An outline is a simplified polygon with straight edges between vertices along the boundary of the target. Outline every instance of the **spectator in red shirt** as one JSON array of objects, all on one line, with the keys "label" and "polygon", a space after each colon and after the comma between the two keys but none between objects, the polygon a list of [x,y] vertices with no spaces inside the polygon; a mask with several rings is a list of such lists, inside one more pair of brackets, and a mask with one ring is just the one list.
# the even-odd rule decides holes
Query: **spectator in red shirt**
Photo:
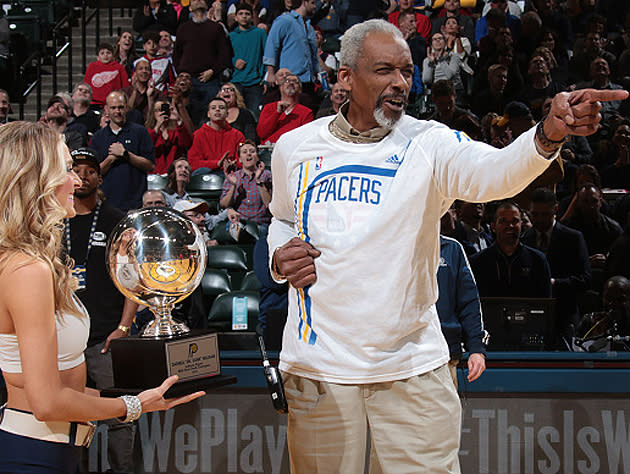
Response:
[{"label": "spectator in red shirt", "polygon": [[271,200],[272,179],[270,171],[266,170],[263,162],[259,160],[255,143],[247,139],[239,148],[239,158],[243,166],[240,170],[228,173],[224,182],[220,203],[223,208],[232,208],[238,212],[242,218],[261,224],[270,224],[271,216],[268,206]]},{"label": "spectator in red shirt", "polygon": [[89,64],[85,73],[84,82],[88,83],[92,88],[93,95],[92,100],[92,105],[96,105],[102,108],[105,104],[105,99],[111,91],[122,89],[130,84],[127,73],[124,66],[115,61],[113,55],[114,49],[109,43],[103,43],[99,45],[97,53],[97,60]]},{"label": "spectator in red shirt", "polygon": [[155,148],[155,167],[153,171],[154,174],[162,174],[167,173],[169,166],[175,158],[184,155],[192,143],[192,130],[189,130],[185,123],[180,116],[176,108],[166,100],[157,100],[150,111],[146,122],[146,126],[151,137]]},{"label": "spectator in red shirt", "polygon": [[[193,170],[204,168],[212,170],[222,169],[225,158],[233,159],[237,154],[239,144],[245,141],[244,135],[239,131],[231,127],[227,122],[228,106],[224,99],[217,97],[210,100],[207,116],[210,120],[194,133],[192,146],[188,154],[188,160]],[[240,168],[240,163],[237,159],[236,164]]]},{"label": "spectator in red shirt", "polygon": [[428,43],[431,33],[431,22],[428,17],[419,12],[415,11],[413,7],[413,0],[399,0],[399,9],[389,14],[388,21],[396,26],[399,26],[398,22],[398,18],[401,12],[406,11],[414,11],[416,19],[416,23],[417,33],[425,38]]},{"label": "spectator in red shirt", "polygon": [[260,114],[257,132],[262,144],[269,142],[275,143],[281,135],[300,126],[312,121],[314,117],[312,110],[298,103],[298,98],[301,91],[301,83],[296,75],[288,74],[284,79],[280,87],[280,91],[281,97],[279,101],[270,103],[264,106]]}]

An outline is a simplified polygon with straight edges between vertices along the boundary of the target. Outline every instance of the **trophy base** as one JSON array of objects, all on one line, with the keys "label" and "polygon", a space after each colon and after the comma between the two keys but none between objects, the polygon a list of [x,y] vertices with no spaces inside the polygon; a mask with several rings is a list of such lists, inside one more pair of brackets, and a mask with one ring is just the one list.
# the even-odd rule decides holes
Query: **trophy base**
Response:
[{"label": "trophy base", "polygon": [[[184,396],[202,390],[206,391],[219,388],[228,385],[237,383],[237,377],[230,375],[218,375],[216,376],[183,382],[179,382],[174,385],[165,393],[164,398],[170,398]],[[113,387],[101,390],[101,397],[113,398],[125,395],[136,395],[145,390],[138,388],[124,388]]]},{"label": "trophy base", "polygon": [[169,317],[163,321],[160,319],[156,318],[147,325],[141,332],[141,337],[150,337],[154,338],[163,337],[172,337],[187,334],[191,331],[186,324],[176,321]]},{"label": "trophy base", "polygon": [[132,390],[141,391],[159,386],[169,376],[178,375],[179,379],[178,384],[209,378],[220,375],[220,365],[217,333],[204,330],[194,330],[185,334],[171,337],[157,337],[151,338],[134,336],[112,340],[111,345],[114,384],[115,388],[123,388],[127,391]]}]

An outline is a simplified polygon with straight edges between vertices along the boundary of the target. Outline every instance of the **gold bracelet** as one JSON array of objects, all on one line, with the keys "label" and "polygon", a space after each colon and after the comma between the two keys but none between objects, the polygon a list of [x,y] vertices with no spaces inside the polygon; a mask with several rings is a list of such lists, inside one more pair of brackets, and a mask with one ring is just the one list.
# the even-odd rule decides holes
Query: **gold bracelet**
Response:
[{"label": "gold bracelet", "polygon": [[118,329],[122,331],[126,334],[129,334],[130,328],[130,327],[122,325],[119,325],[117,329]]}]

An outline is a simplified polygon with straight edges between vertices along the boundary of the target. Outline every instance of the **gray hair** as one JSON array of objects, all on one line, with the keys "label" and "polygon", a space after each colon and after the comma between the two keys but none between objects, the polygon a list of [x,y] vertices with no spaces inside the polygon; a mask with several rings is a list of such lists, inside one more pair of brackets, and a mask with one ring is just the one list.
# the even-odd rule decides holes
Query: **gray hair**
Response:
[{"label": "gray hair", "polygon": [[166,194],[164,191],[156,189],[149,189],[143,193],[142,198],[142,205],[144,206],[145,197],[149,195],[150,194],[157,194],[161,195],[162,198],[167,206],[168,206],[168,202]]},{"label": "gray hair", "polygon": [[73,94],[77,91],[78,87],[82,85],[87,87],[88,88],[91,95],[92,95],[93,91],[91,86],[89,83],[85,82],[79,82],[75,84],[75,85],[72,92]]},{"label": "gray hair", "polygon": [[371,33],[390,33],[394,38],[405,42],[404,38],[400,30],[391,23],[380,19],[373,19],[355,25],[348,29],[344,34],[341,40],[340,61],[340,66],[346,66],[352,69],[356,69],[359,57],[361,53],[364,41],[367,35]]},{"label": "gray hair", "polygon": [[56,93],[56,96],[61,98],[68,104],[70,109],[68,113],[72,113],[74,102],[70,93],[64,91]]}]

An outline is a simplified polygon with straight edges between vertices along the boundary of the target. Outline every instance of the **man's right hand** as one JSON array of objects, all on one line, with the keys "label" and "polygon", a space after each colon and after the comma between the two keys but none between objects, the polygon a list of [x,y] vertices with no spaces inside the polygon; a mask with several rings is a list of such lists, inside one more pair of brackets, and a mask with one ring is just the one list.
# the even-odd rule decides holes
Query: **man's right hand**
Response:
[{"label": "man's right hand", "polygon": [[295,288],[303,288],[314,283],[317,279],[314,261],[321,253],[310,244],[296,237],[294,237],[284,245],[276,249],[273,256],[273,266],[280,274],[284,275],[287,281]]}]

